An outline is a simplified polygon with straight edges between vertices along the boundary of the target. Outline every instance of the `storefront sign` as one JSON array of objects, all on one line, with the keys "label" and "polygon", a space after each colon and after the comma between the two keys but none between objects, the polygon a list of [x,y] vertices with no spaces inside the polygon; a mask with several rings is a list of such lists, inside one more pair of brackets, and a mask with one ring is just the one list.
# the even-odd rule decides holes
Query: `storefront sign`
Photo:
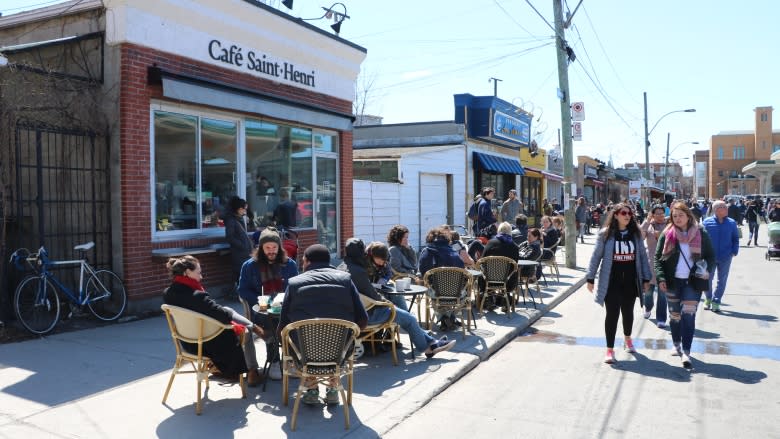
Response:
[{"label": "storefront sign", "polygon": [[245,68],[251,72],[256,72],[274,79],[281,79],[288,81],[315,88],[315,71],[308,72],[296,70],[294,64],[286,62],[278,61],[268,58],[266,54],[256,52],[252,49],[246,50],[242,47],[235,44],[227,45],[218,40],[214,39],[208,43],[208,55],[213,60],[239,67]]},{"label": "storefront sign", "polygon": [[493,136],[505,138],[514,141],[528,144],[530,140],[528,123],[519,119],[508,115],[499,111],[495,111],[493,119]]},{"label": "storefront sign", "polygon": [[591,165],[585,164],[584,165],[584,175],[587,177],[596,178],[598,177],[597,168]]}]

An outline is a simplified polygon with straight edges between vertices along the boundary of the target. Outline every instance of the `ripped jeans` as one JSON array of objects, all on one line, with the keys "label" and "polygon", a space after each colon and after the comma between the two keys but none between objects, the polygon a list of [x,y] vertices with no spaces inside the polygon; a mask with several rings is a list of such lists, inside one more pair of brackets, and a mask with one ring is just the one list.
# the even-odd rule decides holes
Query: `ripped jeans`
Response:
[{"label": "ripped jeans", "polygon": [[666,295],[670,316],[670,327],[673,343],[678,346],[682,344],[682,349],[686,354],[690,353],[692,343],[695,330],[695,319],[697,310],[701,296],[701,292],[694,290],[688,279],[674,278],[674,288],[667,288]]}]

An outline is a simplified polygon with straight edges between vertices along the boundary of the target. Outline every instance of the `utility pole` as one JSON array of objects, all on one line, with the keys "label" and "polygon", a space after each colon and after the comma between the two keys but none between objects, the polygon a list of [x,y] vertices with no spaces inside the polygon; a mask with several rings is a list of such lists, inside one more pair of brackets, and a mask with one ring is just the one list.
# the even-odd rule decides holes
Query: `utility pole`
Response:
[{"label": "utility pole", "polygon": [[[649,148],[650,144],[649,139],[648,124],[647,101],[647,93],[643,91],[644,105],[644,144],[645,153],[644,186],[649,184],[650,173],[649,172]],[[648,203],[648,207],[650,200],[650,193],[649,188],[644,188],[645,193],[641,195],[648,197],[644,200]]]},{"label": "utility pole", "polygon": [[667,183],[668,165],[669,157],[670,151],[669,153],[670,141],[670,133],[667,133],[667,139],[666,152],[664,166],[663,185],[664,197],[665,197],[667,189]]},{"label": "utility pole", "polygon": [[502,79],[491,77],[488,82],[493,81],[494,85],[494,97],[497,97],[497,83],[500,81],[502,81]]},{"label": "utility pole", "polygon": [[567,268],[576,268],[576,239],[570,239],[577,236],[575,225],[575,201],[574,196],[571,192],[573,180],[573,152],[571,118],[568,72],[568,59],[567,44],[563,38],[564,32],[564,25],[561,0],[553,0],[554,14],[554,24],[556,36],[556,48],[559,82],[561,113],[561,127],[564,180],[565,236],[569,237],[565,241],[565,263]]}]

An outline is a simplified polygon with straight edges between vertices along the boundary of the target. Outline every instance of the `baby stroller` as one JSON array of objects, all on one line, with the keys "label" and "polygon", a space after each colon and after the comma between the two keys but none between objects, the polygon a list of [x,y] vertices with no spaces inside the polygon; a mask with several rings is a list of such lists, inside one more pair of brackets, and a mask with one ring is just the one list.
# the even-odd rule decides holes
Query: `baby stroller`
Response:
[{"label": "baby stroller", "polygon": [[772,222],[767,225],[769,239],[768,248],[766,254],[766,260],[770,260],[773,258],[780,258],[780,222]]}]

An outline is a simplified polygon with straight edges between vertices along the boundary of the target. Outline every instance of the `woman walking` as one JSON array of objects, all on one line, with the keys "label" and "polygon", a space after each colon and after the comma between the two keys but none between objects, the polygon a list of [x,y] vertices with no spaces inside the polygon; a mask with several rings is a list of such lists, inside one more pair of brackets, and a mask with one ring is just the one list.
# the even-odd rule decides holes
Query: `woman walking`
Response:
[{"label": "woman walking", "polygon": [[599,283],[594,301],[606,307],[606,315],[604,324],[607,349],[604,361],[609,364],[615,363],[614,345],[617,328],[618,318],[622,314],[624,347],[627,352],[634,354],[635,350],[631,337],[632,333],[634,304],[641,291],[647,289],[652,276],[648,259],[639,229],[630,207],[622,203],[617,203],[609,213],[603,229],[599,231],[587,273],[587,288],[592,294],[597,270],[599,270]]},{"label": "woman walking", "polygon": [[654,259],[656,277],[660,291],[666,293],[671,318],[670,327],[674,349],[672,354],[681,357],[683,367],[688,368],[692,366],[690,353],[695,327],[695,318],[702,291],[696,291],[691,283],[690,278],[697,262],[702,259],[706,261],[708,270],[715,266],[715,256],[711,241],[705,229],[699,226],[689,208],[682,202],[675,202],[671,208],[672,224],[667,227],[659,239]]}]

